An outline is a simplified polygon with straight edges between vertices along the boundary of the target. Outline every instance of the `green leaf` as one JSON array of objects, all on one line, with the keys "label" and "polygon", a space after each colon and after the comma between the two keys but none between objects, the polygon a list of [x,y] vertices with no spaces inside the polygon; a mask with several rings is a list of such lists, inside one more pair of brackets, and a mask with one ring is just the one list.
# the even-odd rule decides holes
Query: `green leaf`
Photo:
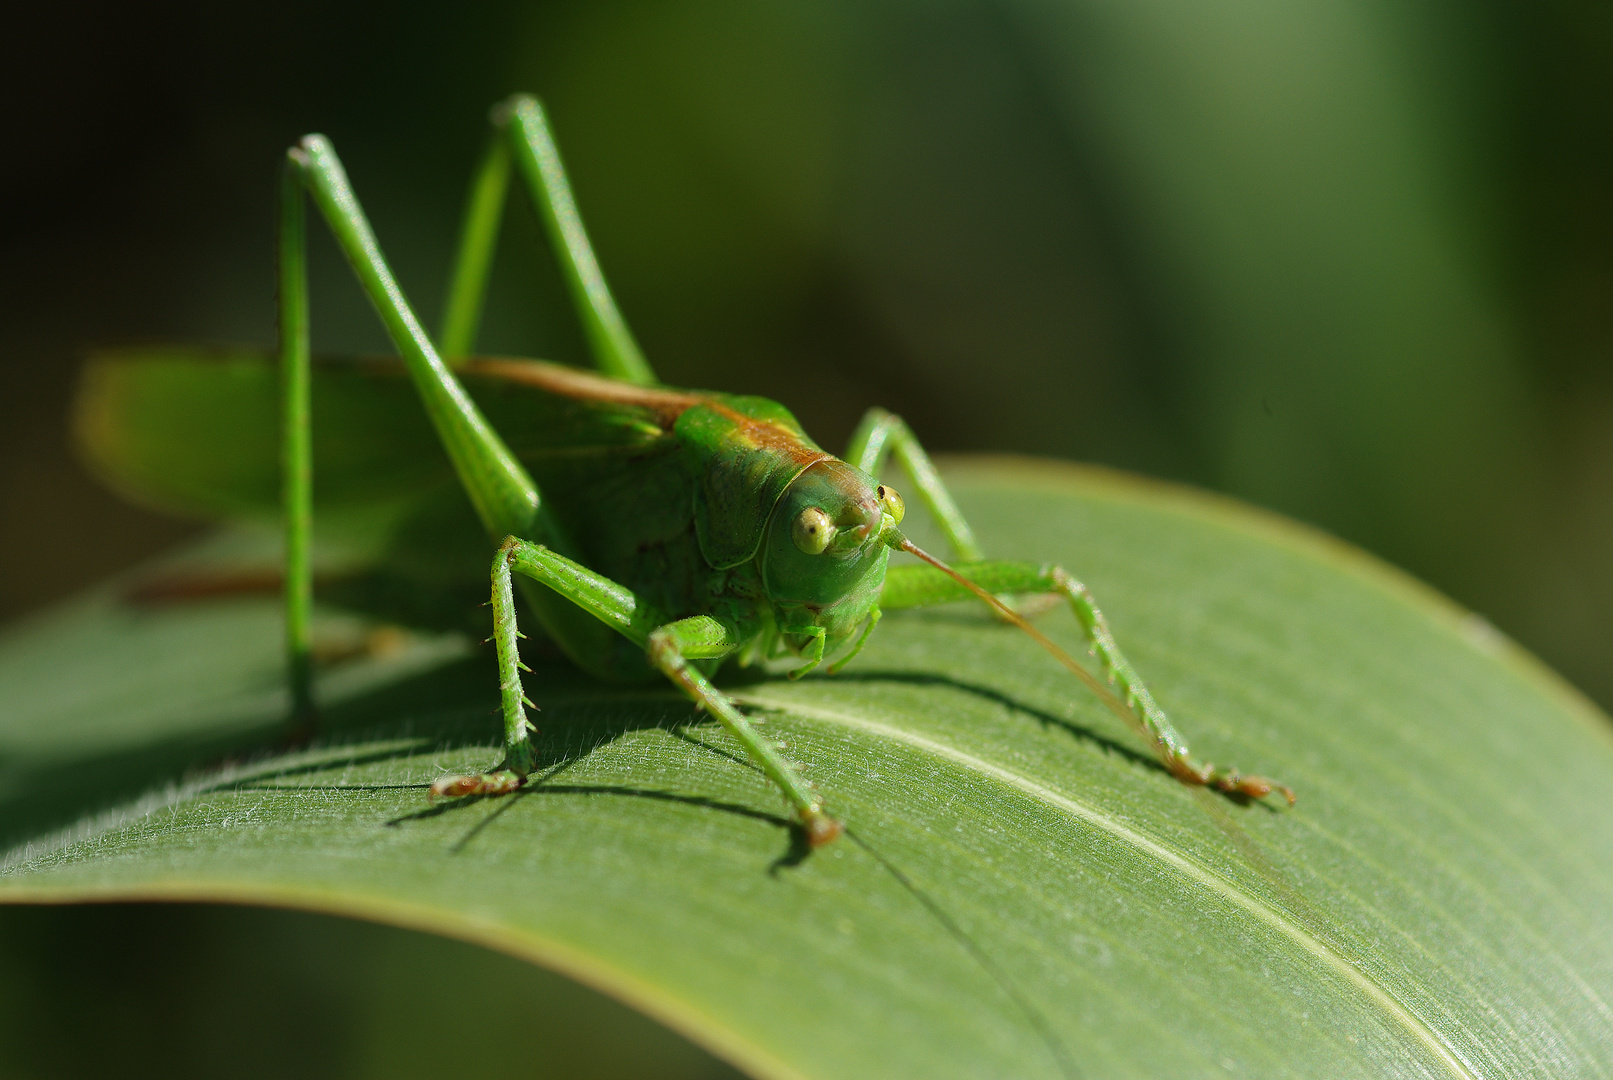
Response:
[{"label": "green leaf", "polygon": [[[1120,723],[1022,635],[967,607],[889,615],[859,661],[838,677],[735,680],[728,684],[807,767],[852,831],[833,846],[807,855],[786,825],[781,800],[717,731],[668,689],[604,687],[548,663],[527,680],[540,712],[543,778],[512,798],[429,805],[423,786],[443,772],[493,764],[496,696],[489,655],[454,636],[372,634],[356,619],[328,613],[321,633],[356,654],[324,675],[329,731],[317,747],[184,771],[269,740],[282,706],[274,600],[237,597],[137,611],[107,588],[15,629],[0,645],[0,826],[19,843],[0,878],[0,899],[15,902],[157,899],[252,903],[348,915],[471,941],[547,966],[628,1003],[759,1077],[1293,1075],[1458,1077],[1604,1075],[1613,1060],[1613,735],[1602,714],[1479,620],[1357,552],[1291,524],[1202,495],[1067,466],[977,461],[952,468],[960,501],[992,555],[1059,560],[1093,587],[1130,657],[1202,756],[1280,778],[1299,792],[1297,808],[1240,803],[1172,781]],[[1072,620],[1056,610],[1039,625],[1068,648],[1080,645]],[[475,985],[475,971],[420,971],[418,981]],[[217,546],[190,560],[242,558]]]}]

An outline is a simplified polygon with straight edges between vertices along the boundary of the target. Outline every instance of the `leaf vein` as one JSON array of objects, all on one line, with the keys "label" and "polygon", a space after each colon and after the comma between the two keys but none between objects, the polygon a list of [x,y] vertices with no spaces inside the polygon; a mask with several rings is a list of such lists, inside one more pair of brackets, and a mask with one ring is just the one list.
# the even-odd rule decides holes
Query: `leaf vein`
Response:
[{"label": "leaf vein", "polygon": [[881,722],[790,700],[771,700],[759,695],[747,695],[745,700],[831,724],[854,728],[875,736],[896,741],[990,777],[1104,831],[1165,864],[1271,926],[1348,983],[1360,990],[1372,1003],[1442,1063],[1450,1075],[1468,1080],[1478,1080],[1478,1072],[1429,1023],[1349,960],[1275,908],[1226,879],[1155,840],[1115,820],[1097,808],[1078,801],[1028,777],[947,744]]}]

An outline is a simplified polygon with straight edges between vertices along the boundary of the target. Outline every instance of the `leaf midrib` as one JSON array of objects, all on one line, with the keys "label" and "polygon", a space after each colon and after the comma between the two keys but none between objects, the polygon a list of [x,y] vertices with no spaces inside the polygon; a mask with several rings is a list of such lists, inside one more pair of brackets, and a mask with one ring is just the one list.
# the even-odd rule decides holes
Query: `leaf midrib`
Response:
[{"label": "leaf midrib", "polygon": [[[1216,894],[1282,936],[1358,990],[1380,1012],[1444,1065],[1449,1075],[1466,1080],[1478,1080],[1478,1074],[1435,1029],[1389,989],[1367,975],[1340,952],[1235,882],[1163,843],[1123,823],[1099,807],[1064,794],[1024,774],[934,738],[832,708],[751,692],[740,696],[743,702],[862,732],[876,738],[885,739],[964,768],[1028,796],[1054,810],[1084,822]],[[11,873],[51,853],[129,822],[131,806],[104,815],[86,832],[82,826],[41,845],[36,838],[23,860],[16,857],[23,852],[12,851]],[[146,813],[194,794],[187,784],[138,800]],[[621,696],[640,698],[668,696],[658,690]],[[209,777],[207,787],[219,787],[219,776]]]},{"label": "leaf midrib", "polygon": [[1223,876],[1121,822],[1095,806],[1081,802],[1013,770],[978,757],[952,745],[887,724],[816,705],[751,693],[744,695],[744,701],[888,739],[978,773],[1095,827],[1217,894],[1288,939],[1362,993],[1381,1012],[1439,1060],[1453,1077],[1475,1080],[1480,1076],[1438,1032],[1386,987],[1377,982],[1334,949],[1270,905]]}]

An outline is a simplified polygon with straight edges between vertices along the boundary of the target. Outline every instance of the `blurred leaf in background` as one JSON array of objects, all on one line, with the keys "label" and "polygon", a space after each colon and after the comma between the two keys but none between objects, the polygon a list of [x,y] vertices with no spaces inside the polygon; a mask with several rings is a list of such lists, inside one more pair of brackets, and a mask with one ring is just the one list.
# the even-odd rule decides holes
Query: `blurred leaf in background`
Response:
[{"label": "blurred leaf in background", "polygon": [[[624,1005],[534,965],[441,937],[330,916],[233,906],[164,904],[75,907],[0,907],[0,1046],[6,1051],[5,1076],[17,1078],[111,1074],[133,1078],[228,1077],[232,1080],[352,1080],[461,1074],[469,1061],[484,1061],[492,1031],[521,1030],[542,1053],[543,1074],[577,1080],[653,1077],[657,1080],[739,1080],[740,1074]],[[473,969],[479,975],[475,989],[422,991],[422,973]],[[95,1038],[84,1038],[80,1017],[95,1017]]]}]

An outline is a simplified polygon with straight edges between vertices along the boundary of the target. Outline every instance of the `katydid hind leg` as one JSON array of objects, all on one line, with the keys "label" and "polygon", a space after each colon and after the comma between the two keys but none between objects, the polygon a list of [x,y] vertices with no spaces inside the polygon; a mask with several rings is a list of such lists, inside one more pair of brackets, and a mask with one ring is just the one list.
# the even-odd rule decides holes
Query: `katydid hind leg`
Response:
[{"label": "katydid hind leg", "polygon": [[[512,581],[517,573],[540,585],[592,620],[644,648],[648,662],[730,732],[758,767],[786,797],[812,845],[818,846],[838,836],[842,826],[825,811],[821,799],[774,742],[761,735],[728,696],[715,688],[691,660],[721,659],[739,650],[743,643],[736,628],[713,616],[695,616],[670,622],[632,591],[543,546],[509,536],[500,546],[493,565],[494,641],[498,649],[505,737],[503,762],[486,774],[442,777],[431,786],[433,795],[505,794],[522,786],[535,764],[528,733],[532,729],[525,710],[532,706],[521,685]],[[569,631],[545,619],[545,630],[563,638]]]},{"label": "katydid hind leg", "polygon": [[[288,172],[306,192],[326,222],[401,357],[425,409],[473,505],[492,538],[517,533],[549,541],[553,526],[541,509],[541,498],[534,482],[449,369],[406,298],[380,248],[333,147],[324,137],[310,134],[288,152]],[[300,266],[303,254],[298,249],[295,260]],[[294,246],[301,247],[300,233]]]},{"label": "katydid hind leg", "polygon": [[278,250],[278,311],[282,404],[282,489],[285,538],[284,587],[285,627],[292,728],[310,732],[316,720],[312,686],[311,610],[312,606],[312,503],[311,366],[308,306],[305,215],[300,179],[296,165],[288,161],[281,175]]},{"label": "katydid hind leg", "polygon": [[[841,828],[824,810],[820,799],[773,743],[760,736],[731,701],[687,660],[722,657],[740,647],[730,628],[707,616],[666,623],[627,589],[560,555],[571,547],[543,507],[538,488],[453,375],[407,301],[379,247],[332,145],[313,134],[288,151],[281,236],[282,350],[288,372],[306,371],[308,352],[305,233],[301,197],[305,191],[327,223],[397,349],[465,489],[489,533],[506,536],[494,572],[494,604],[505,726],[505,757],[500,768],[479,777],[449,777],[432,786],[437,794],[497,793],[516,789],[533,767],[525,699],[520,686],[511,570],[540,583],[606,626],[645,647],[649,661],[733,734],[790,802],[813,844],[831,841]],[[589,331],[603,370],[634,382],[653,382],[598,273],[536,101],[518,96],[507,106],[517,167],[541,180],[548,207],[568,243],[566,258],[600,333]],[[287,441],[287,489],[307,503],[309,459],[305,392],[287,395],[287,430],[302,434]],[[545,618],[545,627],[564,648],[579,646],[574,620]],[[299,537],[306,558],[307,517],[288,493],[288,537]],[[288,587],[290,633],[307,630],[306,602],[300,615]],[[293,644],[293,679],[300,668]],[[531,535],[536,542],[515,539],[515,534]]]},{"label": "katydid hind leg", "polygon": [[655,385],[657,379],[618,308],[585,230],[544,109],[536,98],[526,94],[516,94],[494,110],[494,123],[509,134],[508,148],[519,176],[526,186],[557,260],[598,369],[607,375],[640,385]]},{"label": "katydid hind leg", "polygon": [[[1211,787],[1256,799],[1277,791],[1291,804],[1296,800],[1292,789],[1266,778],[1198,761],[1191,755],[1186,741],[1157,703],[1130,661],[1122,653],[1089,588],[1057,565],[1001,561],[965,563],[949,568],[907,541],[902,547],[932,565],[891,567],[879,604],[888,610],[979,598],[1046,648],[1147,740],[1156,757],[1173,776],[1186,783]],[[1101,682],[993,594],[1046,594],[1066,600],[1108,683]]]},{"label": "katydid hind leg", "polygon": [[473,178],[461,227],[460,238],[444,309],[444,321],[440,341],[442,355],[452,364],[467,357],[474,351],[485,300],[486,286],[492,265],[506,199],[511,166],[507,140],[502,132],[495,132]]},{"label": "katydid hind leg", "polygon": [[452,362],[470,355],[473,351],[513,166],[527,191],[553,253],[597,367],[607,375],[640,385],[654,385],[656,378],[618,308],[586,232],[542,104],[529,95],[517,94],[493,109],[494,134],[473,179],[462,224],[459,247],[450,281],[441,345],[443,354]]},{"label": "katydid hind leg", "polygon": [[322,136],[310,135],[288,151],[282,176],[279,239],[279,311],[283,409],[282,442],[286,539],[286,614],[289,679],[296,727],[309,730],[314,710],[310,624],[312,600],[311,537],[313,472],[310,411],[310,327],[307,276],[305,197],[313,202],[333,234],[396,347],[465,490],[487,530],[495,536],[518,531],[564,547],[564,542],[544,512],[537,487],[444,363],[404,295],[384,257],[333,147]]}]

